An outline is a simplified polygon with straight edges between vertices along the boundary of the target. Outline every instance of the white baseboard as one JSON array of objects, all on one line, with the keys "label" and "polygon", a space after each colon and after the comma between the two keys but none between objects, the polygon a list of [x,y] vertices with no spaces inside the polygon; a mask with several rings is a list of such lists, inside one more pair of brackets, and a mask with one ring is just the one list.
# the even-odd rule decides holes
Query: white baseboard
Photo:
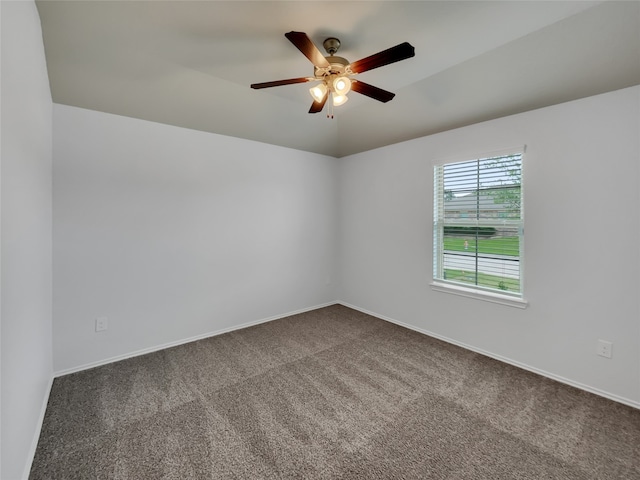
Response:
[{"label": "white baseboard", "polygon": [[29,451],[28,450],[27,462],[22,477],[24,479],[28,479],[35,456],[36,451],[45,416],[46,411],[54,379],[53,374],[49,380],[44,398],[36,427]]},{"label": "white baseboard", "polygon": [[337,303],[336,300],[326,303],[282,314],[245,323],[239,325],[218,330],[171,342],[146,348],[132,352],[77,366],[55,372],[53,377],[59,377],[127,359],[192,342],[238,330],[279,319],[333,305]]},{"label": "white baseboard", "polygon": [[[58,377],[85,370],[169,348],[253,326],[332,305],[339,304],[423,334],[480,354],[514,366],[568,385],[635,408],[640,409],[640,402],[616,395],[611,393],[540,369],[517,361],[464,343],[435,333],[362,308],[343,301],[333,301],[322,304],[250,322],[163,344],[67,369],[55,372],[53,377]],[[47,395],[41,415],[40,426],[44,417],[44,412],[48,399]],[[37,436],[32,449],[34,454],[38,438]]]},{"label": "white baseboard", "polygon": [[393,319],[342,301],[336,303],[347,307],[417,332],[446,342],[497,360],[568,385],[635,408],[640,409],[640,402],[616,395],[599,389],[528,365],[511,359],[452,339]]}]

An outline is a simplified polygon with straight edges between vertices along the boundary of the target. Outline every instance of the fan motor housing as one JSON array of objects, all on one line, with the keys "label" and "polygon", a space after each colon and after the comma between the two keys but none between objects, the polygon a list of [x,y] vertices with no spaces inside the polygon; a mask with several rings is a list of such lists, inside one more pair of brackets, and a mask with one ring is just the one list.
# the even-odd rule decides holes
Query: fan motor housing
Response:
[{"label": "fan motor housing", "polygon": [[346,59],[342,57],[336,56],[327,56],[326,59],[330,65],[329,67],[319,67],[315,66],[314,70],[314,74],[316,78],[322,78],[329,75],[341,75],[350,74],[347,67],[349,66],[350,62]]}]

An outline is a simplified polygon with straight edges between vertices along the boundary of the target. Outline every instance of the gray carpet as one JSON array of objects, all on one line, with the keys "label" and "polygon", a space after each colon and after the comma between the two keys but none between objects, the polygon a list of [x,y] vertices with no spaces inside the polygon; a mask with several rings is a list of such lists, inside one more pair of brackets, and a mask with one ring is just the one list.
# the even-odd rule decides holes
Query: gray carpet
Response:
[{"label": "gray carpet", "polygon": [[55,379],[30,479],[299,479],[640,479],[640,410],[627,407],[428,337],[341,306],[336,305]]}]

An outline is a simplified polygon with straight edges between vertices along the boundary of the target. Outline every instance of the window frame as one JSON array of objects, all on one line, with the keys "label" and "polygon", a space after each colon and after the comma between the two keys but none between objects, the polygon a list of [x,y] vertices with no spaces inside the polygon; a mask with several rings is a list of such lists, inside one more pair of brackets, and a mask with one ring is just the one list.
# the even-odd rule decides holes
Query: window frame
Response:
[{"label": "window frame", "polygon": [[[432,281],[430,285],[433,291],[445,293],[521,308],[527,308],[528,302],[524,297],[524,224],[525,220],[524,209],[524,178],[526,145],[478,154],[463,155],[433,162],[433,186],[432,239]],[[471,162],[500,157],[506,157],[512,155],[521,155],[520,174],[520,219],[516,222],[509,222],[517,224],[519,231],[519,271],[520,291],[516,293],[503,293],[491,288],[457,282],[450,282],[437,275],[438,271],[442,272],[444,268],[444,261],[440,260],[443,249],[438,242],[445,237],[443,231],[445,226],[444,219],[444,213],[437,210],[443,207],[444,190],[439,189],[437,169],[447,165],[465,162]],[[483,226],[483,222],[477,222],[475,226]],[[437,199],[440,193],[442,199]]]}]

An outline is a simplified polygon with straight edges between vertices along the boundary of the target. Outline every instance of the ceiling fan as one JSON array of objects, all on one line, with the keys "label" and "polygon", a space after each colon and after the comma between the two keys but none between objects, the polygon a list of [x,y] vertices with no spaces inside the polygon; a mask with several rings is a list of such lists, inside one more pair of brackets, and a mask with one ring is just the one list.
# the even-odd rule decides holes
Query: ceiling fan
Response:
[{"label": "ceiling fan", "polygon": [[[395,94],[352,78],[352,76],[383,66],[413,57],[415,53],[414,47],[406,42],[400,44],[365,58],[351,63],[343,57],[335,56],[340,46],[340,41],[336,38],[327,38],[322,44],[329,56],[325,57],[305,33],[292,31],[284,35],[314,64],[314,77],[303,77],[252,84],[250,88],[259,89],[315,81],[320,82],[309,90],[314,101],[308,113],[316,113],[321,112],[329,96],[333,97],[331,106],[340,106],[348,101],[347,94],[351,90],[384,103],[394,98]],[[327,116],[333,118],[332,108]]]}]

